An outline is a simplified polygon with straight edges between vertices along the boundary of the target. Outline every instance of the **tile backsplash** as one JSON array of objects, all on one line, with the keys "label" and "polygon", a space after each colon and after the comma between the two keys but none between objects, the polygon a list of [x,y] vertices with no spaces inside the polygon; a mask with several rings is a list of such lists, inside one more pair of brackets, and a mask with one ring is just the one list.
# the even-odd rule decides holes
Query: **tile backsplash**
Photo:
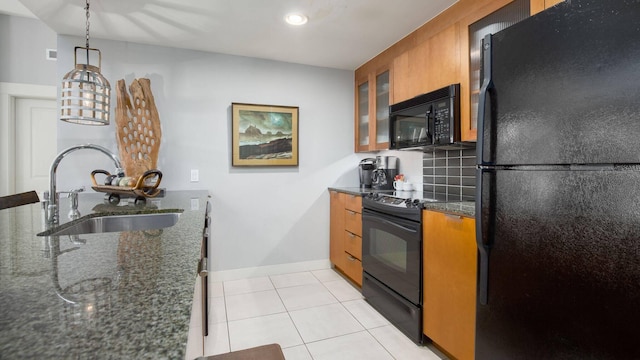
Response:
[{"label": "tile backsplash", "polygon": [[425,196],[440,200],[453,201],[474,201],[475,197],[475,185],[476,151],[474,147],[469,149],[441,150],[431,150],[423,153],[423,188]]}]

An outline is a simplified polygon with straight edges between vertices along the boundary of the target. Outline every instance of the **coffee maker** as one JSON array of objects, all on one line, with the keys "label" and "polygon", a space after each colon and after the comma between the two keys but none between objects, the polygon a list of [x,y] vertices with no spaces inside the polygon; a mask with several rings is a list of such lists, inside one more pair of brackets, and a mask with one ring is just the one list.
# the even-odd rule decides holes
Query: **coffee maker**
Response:
[{"label": "coffee maker", "polygon": [[378,190],[393,190],[393,182],[395,177],[398,173],[398,158],[394,156],[376,156],[376,168],[373,172],[372,177],[372,188]]},{"label": "coffee maker", "polygon": [[374,158],[365,158],[360,161],[359,166],[360,188],[371,188],[372,184],[372,178],[373,172],[376,168],[376,163]]}]

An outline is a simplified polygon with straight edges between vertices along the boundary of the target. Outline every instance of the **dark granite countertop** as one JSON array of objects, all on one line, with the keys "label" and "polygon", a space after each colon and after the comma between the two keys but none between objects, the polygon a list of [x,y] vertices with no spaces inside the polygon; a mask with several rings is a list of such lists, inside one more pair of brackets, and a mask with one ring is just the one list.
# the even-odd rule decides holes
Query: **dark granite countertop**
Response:
[{"label": "dark granite countertop", "polygon": [[[207,191],[169,191],[164,198],[148,199],[146,207],[122,204],[116,208],[103,203],[103,193],[81,193],[79,202],[81,214],[91,216],[97,212],[163,212],[184,209],[176,225],[160,230],[119,232],[83,235],[76,238],[65,236],[37,236],[45,227],[41,204],[27,205],[0,211],[0,359],[42,358],[46,359],[183,359],[185,354],[205,209],[208,196]],[[67,199],[61,198],[61,219],[65,219],[68,211]],[[192,210],[192,199],[198,199],[198,209]]]},{"label": "dark granite countertop", "polygon": [[444,202],[424,203],[424,209],[427,210],[436,211],[468,217],[473,218],[475,217],[475,203],[468,201],[463,201],[461,202]]}]

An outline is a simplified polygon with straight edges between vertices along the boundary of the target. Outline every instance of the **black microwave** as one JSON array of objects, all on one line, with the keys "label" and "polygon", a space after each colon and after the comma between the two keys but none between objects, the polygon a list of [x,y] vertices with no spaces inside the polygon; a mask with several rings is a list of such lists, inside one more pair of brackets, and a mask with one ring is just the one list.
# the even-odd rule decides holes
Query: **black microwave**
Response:
[{"label": "black microwave", "polygon": [[460,141],[460,84],[453,84],[438,90],[431,92],[389,106],[390,149],[406,149],[431,147],[454,144]]}]

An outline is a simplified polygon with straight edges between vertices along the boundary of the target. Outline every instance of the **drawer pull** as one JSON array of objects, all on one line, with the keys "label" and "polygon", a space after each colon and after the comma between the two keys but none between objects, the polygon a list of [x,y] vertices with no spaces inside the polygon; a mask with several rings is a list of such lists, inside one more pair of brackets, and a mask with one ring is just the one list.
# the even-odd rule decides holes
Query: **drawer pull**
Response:
[{"label": "drawer pull", "polygon": [[350,238],[355,238],[355,235],[352,233],[348,232]]},{"label": "drawer pull", "polygon": [[461,220],[462,218],[462,216],[453,214],[446,213],[443,215],[448,218],[454,220]]},{"label": "drawer pull", "polygon": [[348,260],[353,261],[357,260],[356,258],[351,255],[348,255]]},{"label": "drawer pull", "polygon": [[356,212],[349,210],[347,210],[348,213],[353,216],[354,214],[355,216]]}]

